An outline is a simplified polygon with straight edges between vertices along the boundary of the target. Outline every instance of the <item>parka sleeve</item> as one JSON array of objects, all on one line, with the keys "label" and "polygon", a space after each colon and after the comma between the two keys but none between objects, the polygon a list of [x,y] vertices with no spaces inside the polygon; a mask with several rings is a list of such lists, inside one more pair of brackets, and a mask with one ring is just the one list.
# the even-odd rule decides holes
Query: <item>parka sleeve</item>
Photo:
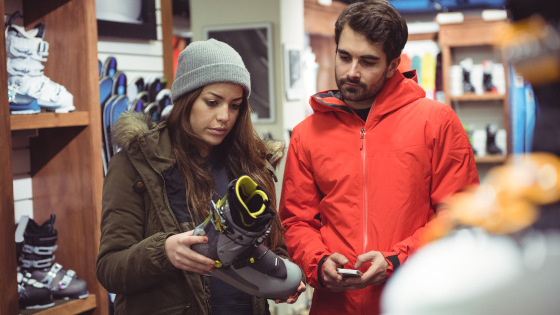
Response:
[{"label": "parka sleeve", "polygon": [[320,232],[321,224],[319,218],[319,206],[322,196],[315,183],[313,174],[306,165],[299,144],[300,133],[297,127],[293,131],[288,151],[284,173],[279,211],[284,229],[284,235],[288,251],[294,262],[301,267],[309,284],[316,288],[324,287],[322,280],[322,265],[326,257],[331,254],[323,243]]},{"label": "parka sleeve", "polygon": [[466,133],[459,119],[449,106],[443,106],[440,113],[439,124],[433,133],[428,133],[426,141],[432,146],[430,199],[436,216],[424,226],[415,231],[410,237],[396,244],[391,251],[381,252],[389,264],[388,275],[392,274],[393,271],[421,246],[424,241],[424,234],[431,225],[436,224],[436,220],[443,215],[446,210],[445,203],[446,198],[470,186],[479,185],[479,178],[471,145]]},{"label": "parka sleeve", "polygon": [[165,276],[177,271],[169,261],[165,252],[165,240],[170,235],[160,232],[144,237],[147,217],[142,194],[135,191],[134,186],[140,177],[124,153],[119,153],[112,157],[104,183],[103,190],[100,249],[96,264],[98,281],[111,293],[126,294],[145,289],[163,280]]}]

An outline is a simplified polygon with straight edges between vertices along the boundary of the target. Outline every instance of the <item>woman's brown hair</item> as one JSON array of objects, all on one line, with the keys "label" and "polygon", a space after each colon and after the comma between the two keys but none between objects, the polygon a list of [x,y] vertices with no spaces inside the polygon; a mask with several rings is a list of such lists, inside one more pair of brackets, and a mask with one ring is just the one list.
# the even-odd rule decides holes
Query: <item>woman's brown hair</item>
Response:
[{"label": "woman's brown hair", "polygon": [[[198,148],[206,144],[192,131],[190,124],[190,116],[193,105],[202,92],[203,87],[192,91],[178,99],[174,103],[173,108],[166,120],[170,132],[170,136],[177,162],[177,166],[185,181],[187,203],[196,222],[200,224],[209,214],[209,204],[212,198],[214,190],[213,176],[205,165],[205,160],[199,153]],[[271,202],[271,208],[276,210],[276,201],[275,186],[271,175],[266,166],[266,150],[265,145],[253,128],[247,96],[244,91],[242,105],[237,120],[233,128],[221,144],[213,148],[221,151],[225,156],[226,167],[230,177],[237,178],[243,175],[248,175],[259,185],[265,189]],[[282,244],[282,228],[278,215],[273,221],[270,235],[265,243],[271,250]]]}]

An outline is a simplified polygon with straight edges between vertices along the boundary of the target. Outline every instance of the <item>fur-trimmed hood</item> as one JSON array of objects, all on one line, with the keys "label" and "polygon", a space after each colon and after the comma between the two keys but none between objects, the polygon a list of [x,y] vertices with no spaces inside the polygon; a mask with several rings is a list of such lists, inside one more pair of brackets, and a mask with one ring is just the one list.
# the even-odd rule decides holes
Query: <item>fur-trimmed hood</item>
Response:
[{"label": "fur-trimmed hood", "polygon": [[148,115],[131,111],[127,111],[121,114],[121,115],[115,124],[114,130],[111,136],[114,144],[119,147],[124,149],[128,149],[132,141],[145,134],[149,131],[155,128],[157,124],[151,120],[151,119]]}]

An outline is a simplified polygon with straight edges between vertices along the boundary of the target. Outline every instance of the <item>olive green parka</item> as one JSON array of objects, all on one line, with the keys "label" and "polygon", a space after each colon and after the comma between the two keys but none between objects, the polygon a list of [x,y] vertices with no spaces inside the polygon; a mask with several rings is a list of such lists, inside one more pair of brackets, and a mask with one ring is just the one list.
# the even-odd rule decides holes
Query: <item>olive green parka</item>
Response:
[{"label": "olive green parka", "polygon": [[[166,238],[174,234],[186,232],[195,228],[195,222],[190,221],[179,224],[168,199],[167,194],[171,184],[166,182],[164,173],[176,165],[167,126],[165,122],[156,125],[145,116],[137,113],[127,112],[120,117],[117,129],[114,134],[114,141],[123,149],[112,157],[108,167],[103,189],[100,250],[97,262],[97,278],[107,291],[116,294],[115,305],[115,314],[210,314],[209,279],[197,273],[179,270],[172,265],[167,256],[164,247]],[[268,314],[268,304],[266,299],[253,297],[253,314]],[[288,257],[284,246],[275,250],[276,255]]]}]

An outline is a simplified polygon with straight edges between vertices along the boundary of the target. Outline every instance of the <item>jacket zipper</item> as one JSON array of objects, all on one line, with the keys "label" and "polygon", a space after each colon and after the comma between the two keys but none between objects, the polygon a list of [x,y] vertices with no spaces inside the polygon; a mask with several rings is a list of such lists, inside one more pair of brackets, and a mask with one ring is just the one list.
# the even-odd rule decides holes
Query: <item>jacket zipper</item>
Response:
[{"label": "jacket zipper", "polygon": [[360,133],[361,145],[362,171],[363,187],[363,201],[364,203],[363,208],[363,212],[364,216],[362,221],[363,223],[363,253],[365,253],[368,244],[368,200],[366,170],[366,143],[365,139],[366,133],[363,126]]}]

